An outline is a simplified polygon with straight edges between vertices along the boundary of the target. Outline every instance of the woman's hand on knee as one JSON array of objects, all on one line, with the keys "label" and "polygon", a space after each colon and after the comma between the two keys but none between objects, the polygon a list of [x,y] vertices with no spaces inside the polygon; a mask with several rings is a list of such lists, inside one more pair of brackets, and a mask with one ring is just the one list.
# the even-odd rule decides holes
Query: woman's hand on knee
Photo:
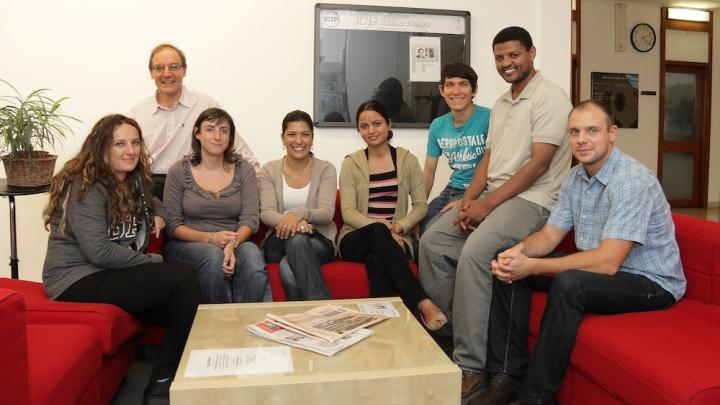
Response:
[{"label": "woman's hand on knee", "polygon": [[227,275],[233,275],[235,271],[235,262],[236,262],[234,246],[233,244],[228,244],[224,249],[224,257],[222,266],[223,272]]},{"label": "woman's hand on knee", "polygon": [[219,231],[213,233],[210,238],[209,243],[210,243],[220,248],[224,248],[229,242],[236,240],[237,236],[237,233],[232,231]]},{"label": "woman's hand on knee", "polygon": [[285,214],[275,228],[276,234],[279,239],[286,239],[290,236],[295,234],[298,224],[301,220],[299,216],[292,212],[287,212],[289,213]]}]

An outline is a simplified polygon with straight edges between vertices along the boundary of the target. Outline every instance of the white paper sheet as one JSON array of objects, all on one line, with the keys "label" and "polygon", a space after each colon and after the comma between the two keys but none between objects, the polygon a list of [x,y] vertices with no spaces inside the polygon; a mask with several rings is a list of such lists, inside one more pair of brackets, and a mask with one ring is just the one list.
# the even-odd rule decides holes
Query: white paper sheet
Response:
[{"label": "white paper sheet", "polygon": [[390,317],[399,317],[400,315],[391,302],[387,301],[381,301],[383,302],[362,303],[358,303],[357,306],[359,311],[364,313],[384,315]]},{"label": "white paper sheet", "polygon": [[192,350],[186,368],[184,378],[199,377],[257,374],[284,373],[294,371],[290,347],[285,346],[268,347]]},{"label": "white paper sheet", "polygon": [[409,38],[410,82],[439,82],[441,69],[440,65],[441,55],[441,41],[440,37],[417,36],[412,36]]}]

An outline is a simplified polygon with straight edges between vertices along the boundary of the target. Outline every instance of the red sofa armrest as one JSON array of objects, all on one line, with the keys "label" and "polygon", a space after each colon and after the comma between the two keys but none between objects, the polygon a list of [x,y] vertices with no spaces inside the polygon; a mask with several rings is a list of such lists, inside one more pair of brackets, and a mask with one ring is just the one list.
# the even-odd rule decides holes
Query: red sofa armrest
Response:
[{"label": "red sofa armrest", "polygon": [[25,304],[21,295],[13,291],[0,288],[0,346],[0,404],[29,404],[29,373],[25,311]]}]

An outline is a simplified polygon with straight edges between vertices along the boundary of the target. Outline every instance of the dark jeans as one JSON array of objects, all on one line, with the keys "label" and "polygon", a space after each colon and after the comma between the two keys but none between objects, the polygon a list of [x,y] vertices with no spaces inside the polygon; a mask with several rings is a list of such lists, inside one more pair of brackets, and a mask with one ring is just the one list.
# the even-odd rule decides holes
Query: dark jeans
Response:
[{"label": "dark jeans", "polygon": [[413,274],[406,253],[393,238],[390,231],[384,224],[374,223],[348,233],[344,236],[340,243],[339,249],[342,258],[350,261],[365,262],[371,297],[383,297],[394,296],[399,294],[407,307],[412,309],[416,308],[418,303],[427,297],[418,280]]},{"label": "dark jeans", "polygon": [[422,235],[439,217],[441,209],[451,202],[462,198],[464,194],[465,190],[452,187],[448,184],[441,192],[440,194],[429,203],[427,215],[420,225],[420,235]]},{"label": "dark jeans", "polygon": [[331,241],[315,230],[312,234],[297,234],[286,239],[279,239],[274,232],[265,240],[263,248],[266,262],[279,262],[281,278],[288,300],[318,300],[331,299],[330,293],[322,277],[321,264],[331,261],[336,254]]},{"label": "dark jeans", "polygon": [[159,364],[177,366],[193,322],[197,307],[200,302],[200,291],[195,277],[191,269],[185,266],[165,263],[153,263],[140,265],[124,269],[108,269],[86,276],[69,287],[57,300],[62,301],[104,303],[116,305],[127,312],[148,323],[169,326],[161,347],[161,360]]},{"label": "dark jeans", "polygon": [[[552,277],[534,276],[507,285],[494,277],[489,327],[487,370],[492,373],[508,373],[514,375],[525,375],[518,396],[523,401],[533,404],[552,403],[554,395],[558,389],[565,373],[575,341],[577,331],[585,313],[615,314],[665,309],[675,303],[674,297],[654,282],[643,276],[622,272],[611,276],[576,270],[569,270]],[[527,345],[529,316],[532,290],[549,291],[546,307],[542,317],[537,344],[531,357],[528,356]]]},{"label": "dark jeans", "polygon": [[163,200],[164,188],[165,184],[166,176],[165,174],[152,174],[153,188],[153,195],[162,201]]}]

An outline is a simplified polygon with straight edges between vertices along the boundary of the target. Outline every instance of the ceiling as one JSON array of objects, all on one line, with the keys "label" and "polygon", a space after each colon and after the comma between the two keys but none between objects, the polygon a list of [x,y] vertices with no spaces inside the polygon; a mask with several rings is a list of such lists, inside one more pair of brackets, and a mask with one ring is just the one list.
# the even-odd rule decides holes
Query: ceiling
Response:
[{"label": "ceiling", "polygon": [[707,10],[711,10],[720,9],[720,1],[716,0],[698,0],[696,1],[692,0],[629,0],[628,2],[640,3],[657,4],[670,7],[675,7],[694,8]]}]

